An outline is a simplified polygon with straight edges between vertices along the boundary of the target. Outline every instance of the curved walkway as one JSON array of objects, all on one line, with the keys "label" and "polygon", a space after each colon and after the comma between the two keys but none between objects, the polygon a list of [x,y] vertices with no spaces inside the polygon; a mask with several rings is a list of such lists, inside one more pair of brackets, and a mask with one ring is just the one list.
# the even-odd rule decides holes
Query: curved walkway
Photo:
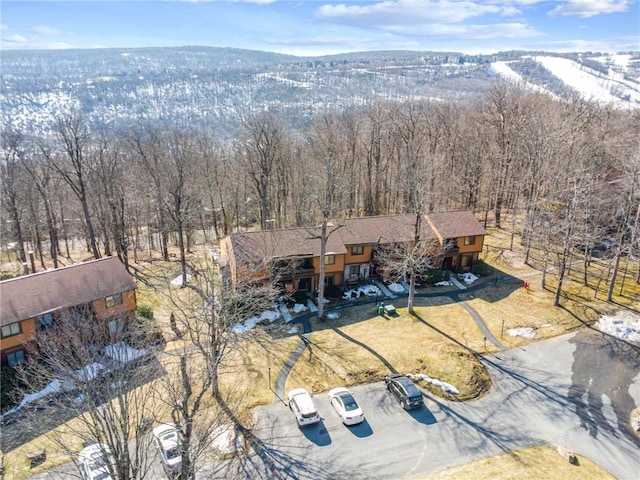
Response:
[{"label": "curved walkway", "polygon": [[[277,375],[274,386],[275,398],[285,402],[285,386],[286,380],[293,367],[308,345],[308,334],[312,332],[311,318],[316,315],[314,311],[298,317],[293,317],[288,323],[293,324],[300,323],[304,332],[300,336],[300,341]],[[467,287],[454,280],[460,291],[453,291],[429,293],[422,293],[416,292],[413,296],[422,298],[449,297],[455,302],[460,304],[471,316],[482,332],[485,338],[496,346],[501,352],[507,348],[493,335],[478,313],[460,297],[461,291],[467,293],[482,289],[492,285],[492,281],[473,286]],[[325,308],[326,312],[339,310],[378,302],[382,300],[401,297],[408,297],[408,292],[402,294],[392,294],[369,299],[355,303],[348,303]],[[519,281],[518,277],[504,276],[494,283],[503,283],[514,280]]]}]

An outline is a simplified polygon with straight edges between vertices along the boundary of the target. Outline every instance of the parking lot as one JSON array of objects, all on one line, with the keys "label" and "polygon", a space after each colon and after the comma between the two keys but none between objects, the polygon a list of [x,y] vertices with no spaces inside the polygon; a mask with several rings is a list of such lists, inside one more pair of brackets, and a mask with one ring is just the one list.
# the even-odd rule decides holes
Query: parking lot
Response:
[{"label": "parking lot", "polygon": [[[407,479],[416,478],[473,460],[536,445],[564,446],[576,452],[578,460],[585,455],[621,480],[636,480],[640,467],[638,452],[640,441],[625,423],[632,408],[640,403],[640,347],[607,336],[583,331],[550,339],[485,357],[485,363],[494,382],[488,396],[469,402],[449,402],[425,393],[425,407],[405,412],[381,381],[350,388],[366,415],[365,423],[351,427],[344,426],[330,404],[327,392],[315,394],[313,400],[323,420],[318,424],[299,428],[293,414],[283,400],[255,409],[257,443],[251,458],[245,463],[244,478],[339,479]],[[67,478],[74,467],[67,465],[35,477],[41,480]],[[232,478],[224,473],[211,474],[208,465],[203,465],[197,478]],[[157,470],[147,477],[153,480],[164,478],[156,460]],[[278,471],[277,476],[265,464]]]},{"label": "parking lot", "polygon": [[326,392],[314,395],[314,402],[324,421],[317,425],[299,428],[285,403],[279,402],[256,409],[257,433],[263,444],[263,455],[268,455],[289,478],[331,479],[336,478],[388,479],[393,478],[414,478],[473,460],[530,446],[545,444],[565,446],[591,459],[620,479],[635,479],[640,468],[640,460],[637,454],[640,441],[620,427],[620,411],[629,407],[617,403],[619,396],[611,394],[612,390],[592,393],[603,399],[599,412],[589,405],[589,419],[576,402],[584,401],[571,396],[583,371],[598,375],[588,361],[601,351],[598,362],[603,368],[602,374],[627,368],[635,378],[626,389],[629,397],[640,403],[640,381],[636,365],[630,365],[628,350],[619,356],[609,354],[612,340],[601,336],[582,336],[571,334],[489,356],[486,364],[495,382],[488,396],[477,400],[461,403],[445,401],[425,393],[425,407],[405,412],[381,382],[351,388],[366,416],[366,422],[354,427],[344,427],[330,404]]}]

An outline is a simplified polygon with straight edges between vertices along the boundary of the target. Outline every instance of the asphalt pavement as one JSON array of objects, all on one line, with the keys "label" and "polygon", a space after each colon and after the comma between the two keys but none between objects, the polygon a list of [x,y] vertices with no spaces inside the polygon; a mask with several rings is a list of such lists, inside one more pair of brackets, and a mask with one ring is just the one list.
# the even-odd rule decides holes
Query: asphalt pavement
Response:
[{"label": "asphalt pavement", "polygon": [[[282,477],[301,479],[379,479],[414,478],[477,459],[535,445],[563,446],[589,458],[621,480],[640,479],[640,441],[629,425],[629,412],[640,403],[640,347],[585,327],[578,332],[486,356],[483,360],[493,380],[491,391],[481,399],[461,403],[446,401],[425,392],[425,408],[409,412],[402,410],[380,382],[351,388],[368,417],[366,423],[355,427],[344,427],[333,410],[325,393],[315,395],[314,400],[323,420],[320,425],[298,428],[287,406],[279,402],[256,409],[257,435],[262,441],[262,454],[272,459]],[[262,478],[268,478],[268,472],[255,472]]]}]

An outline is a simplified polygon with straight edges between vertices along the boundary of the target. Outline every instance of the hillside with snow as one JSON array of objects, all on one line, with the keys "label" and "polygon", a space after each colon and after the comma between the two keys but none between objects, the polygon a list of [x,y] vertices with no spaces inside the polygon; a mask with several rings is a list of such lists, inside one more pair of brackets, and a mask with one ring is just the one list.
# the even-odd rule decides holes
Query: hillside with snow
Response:
[{"label": "hillside with snow", "polygon": [[509,81],[520,84],[527,90],[557,96],[554,92],[563,89],[567,92],[573,92],[590,101],[611,105],[618,108],[640,108],[640,56],[637,54],[599,55],[579,55],[572,58],[548,55],[525,56],[517,60],[492,62],[491,67],[496,74]]},{"label": "hillside with snow", "polygon": [[6,51],[0,58],[2,84],[0,103],[3,124],[34,134],[50,131],[52,119],[78,109],[94,128],[127,128],[133,123],[206,128],[232,140],[241,129],[241,119],[252,112],[268,110],[277,111],[295,127],[305,126],[317,113],[330,108],[337,111],[364,108],[379,100],[400,101],[423,99],[460,103],[473,102],[498,81],[516,82],[528,91],[542,93],[559,100],[578,96],[622,108],[640,107],[640,52],[621,54],[557,54],[538,52],[505,52],[489,55],[468,55],[450,52],[376,51],[307,58],[246,50],[202,47],[172,48],[27,51]]}]

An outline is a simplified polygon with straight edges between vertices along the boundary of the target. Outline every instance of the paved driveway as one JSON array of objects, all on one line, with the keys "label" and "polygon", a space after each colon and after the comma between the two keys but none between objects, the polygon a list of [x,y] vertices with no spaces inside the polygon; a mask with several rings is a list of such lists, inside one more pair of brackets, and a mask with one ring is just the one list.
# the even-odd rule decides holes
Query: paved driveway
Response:
[{"label": "paved driveway", "polygon": [[386,391],[382,382],[352,388],[365,411],[367,423],[352,428],[342,427],[324,392],[315,396],[316,405],[324,419],[321,425],[299,429],[285,404],[277,403],[256,410],[260,427],[257,435],[263,440],[262,455],[268,457],[279,471],[290,478],[360,478],[364,479],[413,478],[476,459],[524,447],[547,443],[554,446],[561,444],[593,460],[620,479],[640,479],[640,442],[629,426],[629,413],[640,401],[640,348],[585,328],[580,332],[487,356],[485,362],[494,382],[490,393],[482,399],[463,403],[447,402],[427,394],[426,408],[413,412],[404,412]]}]

